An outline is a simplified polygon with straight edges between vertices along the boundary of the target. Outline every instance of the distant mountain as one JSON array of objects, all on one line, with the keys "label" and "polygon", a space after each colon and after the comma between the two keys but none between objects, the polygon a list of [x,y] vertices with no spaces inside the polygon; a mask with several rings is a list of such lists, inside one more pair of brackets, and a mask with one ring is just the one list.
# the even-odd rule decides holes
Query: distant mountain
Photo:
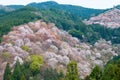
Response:
[{"label": "distant mountain", "polygon": [[16,10],[17,9],[23,8],[25,6],[23,5],[8,5],[7,7],[11,8]]},{"label": "distant mountain", "polygon": [[2,15],[9,12],[14,11],[14,9],[12,8],[7,7],[2,5],[0,5],[0,15]]},{"label": "distant mountain", "polygon": [[44,2],[38,3],[34,2],[27,5],[28,6],[30,6],[40,8],[40,7],[43,8],[49,8],[54,6],[58,6],[59,4],[57,2],[51,1],[46,1],[48,2]]},{"label": "distant mountain", "polygon": [[111,28],[116,28],[120,27],[120,9],[118,8],[115,8],[111,9],[97,16],[93,17],[92,17],[87,21],[84,22],[87,24],[98,24]]},{"label": "distant mountain", "polygon": [[87,19],[91,17],[92,16],[98,15],[99,14],[103,12],[104,12],[104,10],[96,9],[85,8],[80,6],[68,5],[59,4],[55,2],[51,1],[47,1],[49,2],[37,3],[31,3],[26,6],[30,6],[41,9],[48,9],[52,8],[66,11],[72,13],[72,14],[77,16],[81,18],[82,19]]},{"label": "distant mountain", "polygon": [[116,5],[118,6],[114,6],[114,8],[120,9],[120,5]]},{"label": "distant mountain", "polygon": [[14,9],[6,6],[0,5],[0,10],[3,10],[7,12],[14,10]]},{"label": "distant mountain", "polygon": [[[37,3],[33,2],[35,3],[31,3],[25,6],[28,6],[40,9],[56,9],[65,11],[70,13],[74,15],[75,15],[83,20],[84,19],[88,19],[93,16],[97,15],[104,12],[106,10],[100,9],[85,8],[80,6],[68,5],[58,4],[57,2],[51,1],[46,1],[48,2]],[[25,7],[24,5],[7,5],[9,6],[4,6],[15,10],[18,9]]]}]

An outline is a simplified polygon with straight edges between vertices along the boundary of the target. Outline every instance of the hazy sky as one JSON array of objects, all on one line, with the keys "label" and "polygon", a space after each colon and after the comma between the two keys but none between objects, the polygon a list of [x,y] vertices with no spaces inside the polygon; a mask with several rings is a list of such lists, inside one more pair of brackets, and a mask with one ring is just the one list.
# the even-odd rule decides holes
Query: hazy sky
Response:
[{"label": "hazy sky", "polygon": [[61,4],[69,4],[83,6],[83,7],[96,8],[102,9],[106,8],[110,8],[116,5],[120,4],[120,0],[0,0],[0,4],[4,5],[17,4],[21,4],[25,5],[32,2],[40,2],[51,1],[55,1]]}]

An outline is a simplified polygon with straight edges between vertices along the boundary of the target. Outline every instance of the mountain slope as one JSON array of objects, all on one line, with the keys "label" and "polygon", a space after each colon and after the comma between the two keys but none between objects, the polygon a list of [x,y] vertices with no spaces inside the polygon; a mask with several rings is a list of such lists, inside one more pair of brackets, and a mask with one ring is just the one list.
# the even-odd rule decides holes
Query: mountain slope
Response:
[{"label": "mountain slope", "polygon": [[[68,5],[59,4],[53,1],[46,1],[48,2],[34,3],[36,2],[32,3],[31,3],[25,6],[30,6],[35,8],[44,9],[51,9],[52,8],[61,10],[72,13],[72,14],[77,16],[82,19],[88,19],[92,16],[98,15],[99,14],[105,11],[106,10],[101,9],[97,9],[85,8],[80,6]],[[16,10],[17,9],[19,9],[25,7],[24,5],[7,5],[9,6],[5,6]]]},{"label": "mountain slope", "polygon": [[[82,41],[81,37],[85,32],[83,34],[83,31],[89,32],[88,29],[86,29],[87,26],[83,23],[82,22],[79,18],[67,12],[61,10],[53,9],[46,9],[48,10],[44,9],[38,10],[30,7],[26,7],[26,8],[21,9],[5,15],[0,17],[1,25],[0,24],[1,32],[0,32],[2,37],[3,34],[5,34],[10,31],[11,27],[14,25],[19,25],[20,23],[24,23],[29,21],[33,21],[31,20],[42,18],[44,21],[51,22],[55,23],[58,27],[58,28],[63,29],[67,31],[72,30],[70,29],[75,29],[75,26],[77,30],[79,27],[79,31],[81,28],[81,31],[83,27],[84,29],[81,34],[77,34],[79,35],[75,37],[79,37]],[[35,11],[34,13],[32,12]]]},{"label": "mountain slope", "polygon": [[14,11],[14,9],[12,8],[7,7],[2,5],[0,5],[0,15],[2,15],[6,13]]},{"label": "mountain slope", "polygon": [[[37,20],[38,19],[42,19],[47,22],[51,22],[55,23],[58,28],[68,31],[72,36],[79,38],[79,40],[83,41],[84,42],[88,42],[92,44],[93,44],[98,40],[101,38],[106,39],[108,41],[112,41],[112,43],[120,43],[120,33],[119,29],[112,29],[104,28],[103,26],[97,25],[89,25],[91,26],[86,25],[82,22],[80,18],[68,12],[63,11],[65,10],[52,9],[54,8],[48,9],[37,9],[30,7],[24,7],[26,8],[22,8],[13,12],[7,14],[3,16],[0,16],[0,31],[1,29],[0,33],[0,37],[1,36],[5,34],[10,31],[10,30],[13,26],[17,25],[31,21]],[[105,34],[107,35],[104,35]]]},{"label": "mountain slope", "polygon": [[114,9],[111,9],[97,16],[93,17],[92,17],[87,21],[84,22],[87,24],[99,24],[105,26],[109,28],[116,28],[120,27],[120,10],[116,8],[112,8]]},{"label": "mountain slope", "polygon": [[72,13],[74,15],[78,16],[82,19],[87,19],[94,15],[97,15],[105,11],[103,10],[95,9],[85,8],[80,6],[68,5],[59,4],[55,2],[51,1],[47,1],[49,2],[37,3],[31,3],[26,6],[30,6],[41,9],[48,9],[52,8],[66,11]]},{"label": "mountain slope", "polygon": [[117,48],[111,45],[111,43],[104,40],[100,40],[93,45],[93,46],[89,44],[83,43],[80,42],[77,38],[73,37],[66,32],[62,30],[60,30],[52,23],[48,23],[41,21],[43,20],[39,20],[35,22],[29,22],[28,24],[24,24],[19,26],[13,27],[12,31],[11,31],[6,35],[3,36],[3,40],[1,44],[0,45],[0,68],[0,79],[2,80],[3,71],[7,62],[9,62],[10,63],[12,68],[13,68],[16,61],[19,60],[21,64],[26,61],[29,61],[31,55],[40,55],[44,60],[43,68],[51,68],[59,70],[57,71],[63,70],[65,73],[66,71],[66,66],[69,62],[70,61],[76,61],[78,65],[78,69],[80,74],[80,77],[83,78],[90,73],[93,66],[98,65],[102,67],[112,56],[117,55]]},{"label": "mountain slope", "polygon": [[0,26],[0,37],[4,34],[5,34],[10,31],[13,26],[19,25],[27,22],[37,20],[35,19],[40,19],[39,15],[35,13],[39,12],[35,9],[33,8],[25,7],[27,8],[23,8],[19,10],[14,11],[10,13],[8,13],[2,16],[0,16],[0,23],[1,21]]},{"label": "mountain slope", "polygon": [[11,8],[16,10],[17,9],[23,8],[25,6],[23,5],[8,5],[7,7]]}]

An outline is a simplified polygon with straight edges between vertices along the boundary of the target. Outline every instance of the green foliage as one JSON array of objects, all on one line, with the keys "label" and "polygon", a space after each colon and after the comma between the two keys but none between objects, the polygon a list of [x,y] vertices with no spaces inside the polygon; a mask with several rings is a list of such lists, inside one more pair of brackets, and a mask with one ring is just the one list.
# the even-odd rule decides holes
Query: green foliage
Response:
[{"label": "green foliage", "polygon": [[0,11],[0,16],[5,14],[8,13],[8,12],[2,9]]},{"label": "green foliage", "polygon": [[84,80],[91,80],[90,76],[86,76]]},{"label": "green foliage", "polygon": [[[40,79],[47,80],[63,80],[64,76],[63,72],[61,72],[63,71],[59,72],[55,69],[48,68],[46,69],[40,69],[35,73],[34,74],[30,68],[31,64],[31,62],[26,62],[23,64],[21,66],[18,60],[15,65],[14,70],[12,76],[9,76],[12,74],[10,73],[11,71],[10,69],[9,66],[6,66],[6,71],[5,69],[4,78],[5,76],[4,80],[42,80]],[[36,63],[34,61],[35,65],[35,66],[33,66],[33,69],[37,70],[36,69],[36,65],[37,67],[40,64],[38,62]],[[39,64],[38,65],[37,65],[36,64]]]},{"label": "green foliage", "polygon": [[[40,15],[42,19],[46,21],[47,22],[51,22],[55,23],[57,27],[63,29],[67,31],[68,30],[74,27],[75,26],[75,22],[76,21],[77,24],[77,21],[80,21],[80,19],[76,17],[75,17],[71,14],[67,12],[61,10],[50,8],[52,9],[40,9],[40,11],[41,15]],[[73,20],[73,16],[75,18],[75,21],[74,21]]]},{"label": "green foliage", "polygon": [[101,79],[102,80],[119,80],[120,78],[120,65],[119,67],[120,63],[119,65],[120,61],[119,59],[118,61],[114,63],[114,60],[111,64],[111,62],[108,64],[106,66],[104,70],[103,75]]},{"label": "green foliage", "polygon": [[119,62],[120,58],[120,55],[116,56],[115,55],[112,59],[107,62],[106,66],[109,64],[113,64]]},{"label": "green foliage", "polygon": [[29,6],[41,9],[52,9],[50,8],[62,10],[66,12],[70,12],[72,14],[77,16],[82,19],[87,19],[91,17],[92,16],[98,15],[99,14],[105,11],[105,10],[100,9],[102,10],[96,9],[84,8],[84,7],[69,5],[62,5],[64,4],[60,5],[62,4],[56,4],[58,3],[51,1],[47,1],[49,2],[39,3],[32,3],[27,5]]},{"label": "green foliage", "polygon": [[68,31],[71,35],[80,39],[83,39],[82,35],[84,34],[79,31],[75,29],[72,29]]},{"label": "green foliage", "polygon": [[111,80],[109,79],[114,80],[115,76],[114,71],[114,66],[112,64],[108,64],[110,65],[107,65],[105,69],[102,77],[101,80]]},{"label": "green foliage", "polygon": [[[10,64],[7,64],[4,75],[4,79],[2,80],[30,80],[31,77],[32,79],[33,80],[41,80],[39,79],[48,80],[80,80],[79,77],[78,71],[77,68],[77,63],[73,61],[70,62],[67,66],[67,72],[65,78],[63,72],[59,72],[55,69],[48,68],[46,69],[41,69],[37,70],[39,66],[38,67],[39,63],[38,62],[34,62],[35,64],[33,65],[36,65],[32,67],[34,71],[35,70],[38,72],[34,73],[33,73],[31,69],[30,70],[31,62],[26,62],[22,65],[21,66],[18,60],[15,65],[15,66],[12,76],[11,75],[11,71],[9,65]],[[114,63],[114,61],[111,63],[107,64],[103,70],[103,71],[101,70],[99,66],[95,66],[90,75],[85,78],[84,80],[119,80],[120,78],[120,60],[118,60],[118,61]],[[32,59],[36,61],[39,59]]]},{"label": "green foliage", "polygon": [[24,7],[23,5],[8,5],[7,7],[11,8],[16,10]]},{"label": "green foliage", "polygon": [[67,71],[66,75],[65,80],[79,80],[79,76],[77,67],[77,63],[73,61],[71,61],[67,66]]},{"label": "green foliage", "polygon": [[10,53],[6,52],[0,54],[1,58],[5,59],[3,60],[8,60],[10,57],[11,56]]},{"label": "green foliage", "polygon": [[19,62],[18,59],[15,65],[15,67],[13,73],[13,80],[21,80],[21,78],[23,75],[22,70],[21,72],[21,67]]},{"label": "green foliage", "polygon": [[[40,74],[44,80],[61,80],[65,77],[64,76],[63,72],[58,72],[56,71],[58,70],[54,69],[49,68],[51,69],[46,68],[48,69],[42,70],[41,69]],[[40,77],[39,75],[38,77]]]},{"label": "green foliage", "polygon": [[0,37],[2,37],[2,35],[7,34],[12,28],[14,26],[20,25],[26,23],[30,21],[33,21],[37,19],[40,19],[40,16],[35,14],[35,12],[37,12],[39,11],[35,9],[30,7],[24,7],[24,8],[14,11],[11,12],[3,15],[1,16],[0,17]]},{"label": "green foliage", "polygon": [[86,80],[119,80],[120,78],[120,60],[119,60],[116,62],[117,61],[113,62],[115,61],[109,62],[104,68],[102,72],[101,69],[97,66],[93,69],[89,77],[88,75],[85,79]]},{"label": "green foliage", "polygon": [[36,74],[40,69],[41,64],[38,63],[40,62],[35,61],[30,64],[30,68],[34,75],[35,74]]},{"label": "green foliage", "polygon": [[102,75],[102,71],[100,67],[99,66],[95,66],[90,75],[90,77],[91,79],[100,80],[100,79]]},{"label": "green foliage", "polygon": [[22,75],[21,80],[26,80],[25,76],[23,76]]},{"label": "green foliage", "polygon": [[31,55],[30,58],[31,56],[31,61],[30,68],[33,73],[33,75],[37,74],[40,70],[40,68],[43,63],[43,58],[41,56],[37,55]]},{"label": "green foliage", "polygon": [[43,64],[43,60],[42,56],[38,55],[31,55],[30,57],[32,62],[38,62],[39,64]]},{"label": "green foliage", "polygon": [[22,49],[28,52],[30,51],[30,48],[27,46],[24,45],[20,47],[22,48]]},{"label": "green foliage", "polygon": [[10,63],[7,63],[4,73],[3,80],[12,80],[11,71],[9,64]]},{"label": "green foliage", "polygon": [[100,39],[101,38],[108,40],[111,40],[112,43],[119,44],[120,42],[120,28],[116,28],[114,29],[108,28],[98,25],[91,25],[92,30],[97,33],[98,33]]},{"label": "green foliage", "polygon": [[23,62],[25,63],[21,65],[21,70],[24,75],[21,77],[25,77],[26,80],[30,80],[28,79],[33,76],[32,71],[31,72],[30,66],[31,62]]},{"label": "green foliage", "polygon": [[[11,69],[10,71],[8,64],[6,67],[5,73],[4,74],[5,80],[29,80],[31,76],[32,77],[33,77],[40,73],[40,68],[43,63],[43,60],[41,56],[37,55],[33,55],[29,56],[31,57],[31,62],[26,62],[22,65],[21,66],[18,60],[17,61],[15,65],[14,70],[12,74],[12,77],[10,76],[12,78],[8,79]],[[7,69],[8,72],[6,72]]]}]

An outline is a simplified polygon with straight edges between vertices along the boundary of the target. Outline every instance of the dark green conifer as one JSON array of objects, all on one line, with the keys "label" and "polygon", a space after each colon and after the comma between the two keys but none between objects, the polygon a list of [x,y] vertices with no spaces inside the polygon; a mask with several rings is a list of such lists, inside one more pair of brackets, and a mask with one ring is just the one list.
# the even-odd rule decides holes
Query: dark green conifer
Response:
[{"label": "dark green conifer", "polygon": [[21,70],[19,61],[17,59],[15,66],[13,73],[13,79],[16,80],[20,80],[22,76],[23,75]]},{"label": "dark green conifer", "polygon": [[103,77],[102,75],[101,80],[115,80],[114,77],[115,76],[114,69],[114,65],[112,64],[108,64],[105,68],[103,73]]},{"label": "dark green conifer", "polygon": [[12,80],[11,76],[11,72],[10,68],[9,63],[7,63],[4,73],[3,80]]},{"label": "dark green conifer", "polygon": [[95,66],[90,75],[90,78],[96,80],[100,80],[100,79],[102,75],[102,71],[99,66]]}]

